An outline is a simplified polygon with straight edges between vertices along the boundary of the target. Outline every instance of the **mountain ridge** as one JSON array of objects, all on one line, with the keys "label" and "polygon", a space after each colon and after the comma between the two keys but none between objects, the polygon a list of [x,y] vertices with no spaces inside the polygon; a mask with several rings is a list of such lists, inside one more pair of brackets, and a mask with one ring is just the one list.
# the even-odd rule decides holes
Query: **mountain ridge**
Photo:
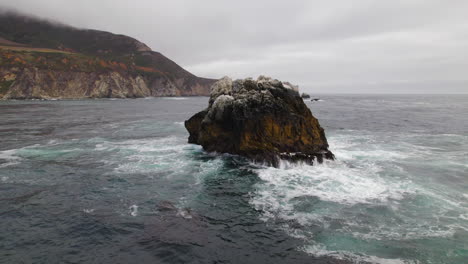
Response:
[{"label": "mountain ridge", "polygon": [[16,13],[3,11],[0,15],[0,98],[6,99],[59,98],[86,98],[117,97],[121,98],[155,96],[186,96],[209,95],[210,87],[216,80],[198,77],[189,72],[159,52],[154,51],[145,44],[134,38],[119,34],[90,29],[79,29],[74,27]]}]

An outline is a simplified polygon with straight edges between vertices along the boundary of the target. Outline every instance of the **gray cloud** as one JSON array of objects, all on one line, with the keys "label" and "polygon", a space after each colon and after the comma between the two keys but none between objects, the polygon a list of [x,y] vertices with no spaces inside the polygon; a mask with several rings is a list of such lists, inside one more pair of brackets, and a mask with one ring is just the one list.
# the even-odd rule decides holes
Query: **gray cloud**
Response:
[{"label": "gray cloud", "polygon": [[262,0],[238,1],[206,0],[202,1],[182,0],[165,1],[153,0],[128,1],[124,0],[83,0],[79,1],[49,0],[36,1],[26,0],[0,0],[0,6],[52,19],[79,27],[99,29],[132,36],[144,42],[154,49],[161,52],[197,75],[216,78],[226,75],[237,77],[255,76],[264,74],[298,83],[303,90],[313,93],[332,93],[336,92],[355,93],[468,93],[468,2],[463,0],[404,0],[382,1],[369,0],[355,1],[320,1],[300,0],[280,1]]}]

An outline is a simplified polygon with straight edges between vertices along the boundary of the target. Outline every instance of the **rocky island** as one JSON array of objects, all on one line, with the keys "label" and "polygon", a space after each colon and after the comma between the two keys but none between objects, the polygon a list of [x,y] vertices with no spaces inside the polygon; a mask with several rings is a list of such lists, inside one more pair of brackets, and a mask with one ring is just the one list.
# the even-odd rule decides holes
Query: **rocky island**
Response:
[{"label": "rocky island", "polygon": [[320,163],[325,159],[334,159],[334,155],[328,149],[328,145],[324,130],[303,101],[296,87],[288,83],[267,77],[261,76],[256,80],[250,78],[237,80],[225,77],[212,85],[208,107],[185,121],[185,126],[189,133],[189,143],[199,144],[207,151],[241,155],[257,162],[264,163],[278,167],[280,160],[285,160],[312,164],[316,161]]}]

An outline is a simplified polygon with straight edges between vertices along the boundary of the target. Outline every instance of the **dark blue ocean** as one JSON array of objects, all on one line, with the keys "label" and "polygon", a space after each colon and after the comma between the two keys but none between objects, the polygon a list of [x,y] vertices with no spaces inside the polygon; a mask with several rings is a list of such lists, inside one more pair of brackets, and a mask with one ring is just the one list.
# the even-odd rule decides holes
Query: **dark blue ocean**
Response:
[{"label": "dark blue ocean", "polygon": [[208,98],[157,98],[114,100],[35,101],[0,101],[0,263],[381,263],[468,264],[468,95],[321,95],[321,101],[307,103],[324,128],[331,148],[337,159],[317,166],[283,163],[280,168],[272,168],[250,163],[240,157],[204,152],[199,146],[188,144],[183,121],[207,106]]}]

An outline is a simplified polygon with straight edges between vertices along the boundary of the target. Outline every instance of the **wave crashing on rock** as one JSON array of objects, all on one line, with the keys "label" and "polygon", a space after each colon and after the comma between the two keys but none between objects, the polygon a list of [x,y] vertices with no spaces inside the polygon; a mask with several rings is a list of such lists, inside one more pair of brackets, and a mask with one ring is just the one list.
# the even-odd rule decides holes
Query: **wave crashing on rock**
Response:
[{"label": "wave crashing on rock", "polygon": [[281,159],[296,162],[304,162],[312,165],[314,161],[321,163],[325,159],[334,159],[334,155],[328,149],[328,145],[324,130],[303,101],[296,86],[268,77],[261,76],[256,81],[252,78],[233,80],[227,76],[212,85],[208,107],[185,121],[185,126],[189,133],[189,143],[200,144],[206,151],[235,154],[246,157],[254,161],[268,164],[277,167]]}]

